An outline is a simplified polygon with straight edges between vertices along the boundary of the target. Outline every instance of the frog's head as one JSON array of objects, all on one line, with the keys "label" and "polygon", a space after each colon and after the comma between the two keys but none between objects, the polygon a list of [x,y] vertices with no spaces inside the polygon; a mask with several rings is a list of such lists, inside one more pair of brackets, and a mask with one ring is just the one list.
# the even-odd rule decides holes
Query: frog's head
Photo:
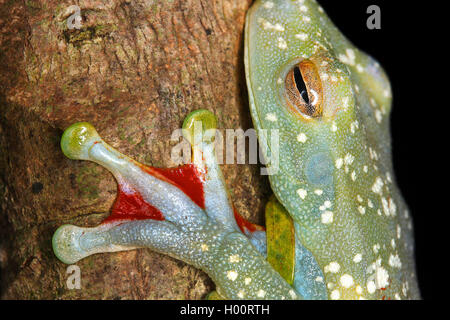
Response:
[{"label": "frog's head", "polygon": [[[347,178],[338,182],[345,188],[355,182],[360,171],[369,166],[370,145],[387,144],[381,148],[386,155],[390,154],[389,143],[388,116],[391,104],[391,91],[387,76],[376,61],[353,46],[338,30],[314,0],[265,0],[256,2],[247,14],[245,57],[247,79],[252,117],[256,129],[279,130],[279,172],[271,177],[272,186],[279,199],[290,209],[289,204],[282,200],[283,194],[298,193],[302,199],[307,192],[328,193],[328,199],[333,199],[337,182],[336,168],[346,167]],[[269,154],[278,147],[271,139],[260,134],[260,141]]]}]

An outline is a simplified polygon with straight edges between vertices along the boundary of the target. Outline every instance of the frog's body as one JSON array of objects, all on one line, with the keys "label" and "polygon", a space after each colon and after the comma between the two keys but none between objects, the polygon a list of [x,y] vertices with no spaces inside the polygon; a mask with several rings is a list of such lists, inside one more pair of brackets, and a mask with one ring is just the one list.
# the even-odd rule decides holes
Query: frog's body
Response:
[{"label": "frog's body", "polygon": [[[375,61],[354,47],[335,27],[315,1],[281,1],[260,1],[252,7],[248,15],[246,34],[246,55],[247,77],[252,115],[256,128],[279,129],[280,173],[269,176],[274,193],[293,218],[297,238],[314,256],[321,269],[331,297],[352,298],[393,298],[404,297],[408,287],[412,297],[418,297],[414,275],[413,244],[408,210],[393,180],[388,114],[391,107],[391,90],[384,72]],[[316,67],[323,87],[322,116],[307,120],[300,114],[290,112],[283,94],[286,73],[303,59],[309,59]],[[259,139],[269,144],[271,139]]]},{"label": "frog's body", "polygon": [[[133,162],[104,143],[92,127],[86,124],[77,124],[66,130],[62,142],[63,150],[70,158],[96,161],[105,166],[117,177],[121,192],[113,212],[115,216],[96,228],[61,227],[54,235],[54,251],[63,262],[72,263],[93,253],[122,250],[145,246],[183,260],[205,270],[215,281],[222,296],[227,298],[382,299],[419,298],[413,256],[412,226],[406,206],[393,180],[388,116],[391,103],[391,93],[389,83],[383,71],[375,61],[355,48],[342,36],[315,1],[272,0],[255,2],[247,16],[245,58],[251,112],[256,130],[262,129],[259,139],[270,160],[274,152],[279,152],[279,164],[271,166],[270,182],[276,197],[292,218],[295,242],[292,246],[293,258],[293,279],[282,278],[255,248],[265,254],[265,233],[238,217],[237,222],[218,167],[214,159],[212,141],[196,143],[189,134],[194,151],[200,151],[205,162],[182,168],[178,177]],[[117,203],[136,193],[152,213],[133,217],[121,211]],[[200,120],[206,127],[215,128],[213,117],[205,110],[190,115],[184,125],[184,129],[192,129],[192,120]],[[187,177],[197,185],[183,186],[179,176]],[[279,144],[269,137],[277,129]],[[187,190],[196,188],[201,197]]]}]

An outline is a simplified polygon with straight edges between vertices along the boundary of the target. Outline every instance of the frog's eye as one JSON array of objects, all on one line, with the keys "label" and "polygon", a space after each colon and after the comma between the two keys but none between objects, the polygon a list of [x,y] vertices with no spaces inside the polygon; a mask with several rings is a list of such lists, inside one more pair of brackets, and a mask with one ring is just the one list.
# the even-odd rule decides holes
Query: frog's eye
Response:
[{"label": "frog's eye", "polygon": [[322,116],[322,109],[323,93],[321,81],[315,64],[309,60],[303,60],[292,68],[288,73],[285,80],[285,88],[286,98],[289,106],[295,113],[299,113],[306,118],[317,118]]}]

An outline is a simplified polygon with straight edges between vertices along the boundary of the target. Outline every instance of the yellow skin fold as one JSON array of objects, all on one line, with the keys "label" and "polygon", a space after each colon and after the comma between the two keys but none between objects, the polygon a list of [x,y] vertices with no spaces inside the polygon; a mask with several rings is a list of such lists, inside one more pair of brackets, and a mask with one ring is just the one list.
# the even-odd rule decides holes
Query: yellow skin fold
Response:
[{"label": "yellow skin fold", "polygon": [[[242,232],[234,218],[232,205],[219,167],[215,159],[212,135],[202,140],[196,139],[195,121],[202,123],[201,133],[214,131],[218,123],[211,112],[204,110],[193,111],[183,123],[184,135],[204,161],[193,162],[202,175],[206,208],[199,207],[180,189],[143,170],[140,164],[122,154],[103,141],[93,127],[87,123],[74,124],[65,131],[61,143],[64,154],[72,159],[94,161],[111,171],[120,185],[139,191],[144,200],[163,213],[165,221],[145,220],[103,224],[95,228],[84,228],[68,225],[60,226],[53,238],[53,246],[56,256],[65,263],[73,263],[95,253],[110,252],[146,247],[182,260],[207,272],[217,285],[217,292],[210,295],[211,299],[420,299],[414,264],[412,226],[407,207],[396,185],[392,166],[389,118],[392,97],[389,81],[378,63],[352,45],[331,22],[315,0],[256,0],[247,14],[245,34],[245,65],[251,115],[270,170],[269,177],[274,196],[268,203],[266,210],[267,232]],[[298,95],[302,88],[293,72],[299,64],[309,101]],[[279,137],[278,143],[269,136],[276,130]],[[280,162],[275,165],[272,161],[276,151]]]}]

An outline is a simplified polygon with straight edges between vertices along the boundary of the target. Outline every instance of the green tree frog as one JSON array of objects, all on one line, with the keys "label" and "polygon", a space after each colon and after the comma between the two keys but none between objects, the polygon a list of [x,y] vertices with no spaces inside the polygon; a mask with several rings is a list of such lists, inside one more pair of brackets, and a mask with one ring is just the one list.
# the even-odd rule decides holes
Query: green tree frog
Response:
[{"label": "green tree frog", "polygon": [[[270,183],[274,194],[266,206],[266,228],[252,224],[241,217],[234,209],[214,153],[214,131],[217,125],[215,116],[207,110],[197,110],[188,115],[183,124],[184,134],[198,160],[178,168],[160,169],[141,164],[120,153],[106,143],[89,123],[76,123],[64,131],[61,144],[64,154],[72,159],[93,161],[107,168],[116,177],[119,192],[110,217],[93,229],[63,224],[53,236],[53,251],[61,261],[71,264],[92,254],[134,249],[144,247],[175,257],[205,271],[217,285],[216,297],[237,299],[420,299],[414,264],[412,226],[407,207],[395,183],[392,164],[389,119],[391,104],[391,88],[385,73],[376,61],[353,46],[332,23],[315,0],[256,0],[247,14],[245,33],[245,68],[252,119],[266,159],[279,159],[267,163]],[[270,138],[276,133],[278,140]]]}]

